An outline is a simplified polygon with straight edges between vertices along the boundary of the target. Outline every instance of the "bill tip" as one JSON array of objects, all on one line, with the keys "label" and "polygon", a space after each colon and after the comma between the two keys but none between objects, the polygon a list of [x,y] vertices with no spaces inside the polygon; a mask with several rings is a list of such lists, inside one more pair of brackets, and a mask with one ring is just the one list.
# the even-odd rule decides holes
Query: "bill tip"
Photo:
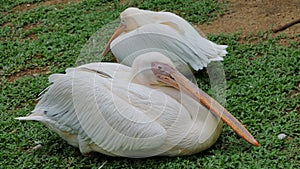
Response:
[{"label": "bill tip", "polygon": [[259,145],[259,143],[255,140],[254,139],[253,146],[254,144],[257,148]]}]

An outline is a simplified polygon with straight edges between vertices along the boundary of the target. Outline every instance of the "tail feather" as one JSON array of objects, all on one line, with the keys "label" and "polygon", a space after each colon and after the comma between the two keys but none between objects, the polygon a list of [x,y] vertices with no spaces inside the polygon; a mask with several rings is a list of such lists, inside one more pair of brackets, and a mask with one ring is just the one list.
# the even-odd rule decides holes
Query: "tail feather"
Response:
[{"label": "tail feather", "polygon": [[220,56],[224,57],[228,52],[227,53],[226,48],[229,46],[225,45],[217,45],[218,51],[218,56]]},{"label": "tail feather", "polygon": [[225,56],[227,53],[226,48],[229,46],[225,45],[219,45],[213,42],[209,41],[213,49],[213,51],[214,49],[218,57],[219,56]]},{"label": "tail feather", "polygon": [[45,114],[37,112],[35,112],[25,117],[18,117],[14,119],[19,120],[32,120],[37,121],[44,122],[48,121],[48,119],[45,115]]},{"label": "tail feather", "polygon": [[[209,59],[209,61],[222,61],[224,56],[227,54],[226,48],[229,46],[225,45],[219,45],[209,40],[204,38],[197,39],[198,43],[197,44],[202,44],[199,46],[200,45],[194,47],[197,51],[199,57],[205,57]],[[205,67],[208,65],[204,65]],[[194,45],[196,45],[195,44],[191,44]]]},{"label": "tail feather", "polygon": [[225,54],[229,53],[226,51],[226,48],[229,46],[225,45],[218,45],[212,42],[210,42],[212,46],[212,48],[215,52],[214,54],[209,56],[209,60],[212,61],[223,61],[223,57],[227,55]]}]

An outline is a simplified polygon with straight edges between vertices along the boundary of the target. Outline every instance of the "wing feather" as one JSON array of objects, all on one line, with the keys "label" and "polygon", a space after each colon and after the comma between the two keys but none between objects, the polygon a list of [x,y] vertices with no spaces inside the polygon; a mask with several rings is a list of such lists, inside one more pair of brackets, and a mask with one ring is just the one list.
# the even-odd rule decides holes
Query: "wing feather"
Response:
[{"label": "wing feather", "polygon": [[94,76],[89,72],[77,71],[74,75],[72,80],[73,86],[73,99],[75,110],[81,126],[85,132],[92,141],[107,152],[111,152],[118,155],[125,156],[129,156],[131,151],[135,156],[138,151],[148,151],[160,147],[165,142],[166,136],[166,129],[151,116],[155,111],[159,114],[160,109],[152,109],[150,115],[148,114],[140,108],[145,106],[136,106],[132,105],[128,96],[131,94],[133,89],[142,88],[138,91],[147,91],[144,86],[132,84],[135,87],[131,88],[123,81],[118,81],[100,76]]},{"label": "wing feather", "polygon": [[[126,65],[131,65],[133,61],[140,53],[139,51],[149,52],[150,48],[152,52],[155,49],[164,54],[168,56],[169,53],[173,53],[174,57],[170,58],[174,63],[177,66],[179,62],[189,63],[193,68],[197,70],[204,67],[210,62],[207,56],[205,56],[205,53],[197,51],[187,40],[183,39],[181,34],[172,28],[164,24],[148,24],[135,30],[122,35],[115,39],[111,44],[111,49],[115,56]],[[128,56],[133,57],[128,59]],[[194,67],[196,63],[197,67]]]},{"label": "wing feather", "polygon": [[[34,110],[33,113],[40,113],[45,114],[47,118],[47,122],[51,122],[50,126],[58,133],[66,132],[80,137],[87,141],[92,145],[96,145],[102,150],[118,156],[135,157],[141,157],[152,156],[163,153],[177,145],[185,136],[189,129],[187,125],[191,119],[186,108],[181,105],[178,101],[158,90],[149,88],[140,84],[131,83],[121,78],[110,78],[120,76],[110,67],[116,67],[111,64],[105,64],[101,65],[101,71],[97,71],[101,63],[97,64],[84,65],[78,68],[71,68],[66,70],[66,74],[58,74],[50,76],[49,79],[53,84],[49,86]],[[121,66],[124,70],[122,75],[129,77],[130,68]],[[77,146],[80,144],[77,139],[63,138]],[[98,75],[102,73],[110,75],[108,76]],[[88,69],[81,69],[83,67]]]}]

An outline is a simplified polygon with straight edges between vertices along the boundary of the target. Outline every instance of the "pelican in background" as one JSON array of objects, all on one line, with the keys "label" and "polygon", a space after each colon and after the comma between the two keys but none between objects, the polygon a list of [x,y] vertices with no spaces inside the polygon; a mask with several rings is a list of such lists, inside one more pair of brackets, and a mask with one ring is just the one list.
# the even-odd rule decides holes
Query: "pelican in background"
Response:
[{"label": "pelican in background", "polygon": [[[212,61],[222,61],[224,56],[227,54],[226,45],[218,45],[201,36],[187,21],[175,14],[168,12],[157,12],[130,7],[123,11],[120,15],[121,23],[119,27],[108,42],[101,56],[105,56],[110,49],[119,62],[126,65],[131,66],[134,60],[138,55],[152,51],[156,51],[167,55],[173,62],[176,66],[183,63],[187,63],[196,71],[205,67]],[[167,52],[175,53],[171,57]]]},{"label": "pelican in background", "polygon": [[29,116],[16,118],[20,120],[35,120],[43,123],[58,134],[71,145],[78,147],[82,153],[99,152],[107,155],[137,158],[153,156],[176,156],[193,154],[205,150],[215,143],[221,132],[222,120],[243,138],[251,144],[258,146],[258,143],[243,125],[237,120],[223,107],[178,72],[170,59],[159,52],[151,52],[140,55],[136,58],[131,68],[117,63],[93,63],[67,69],[65,74],[53,74],[48,79],[52,83],[41,97],[35,108]]}]

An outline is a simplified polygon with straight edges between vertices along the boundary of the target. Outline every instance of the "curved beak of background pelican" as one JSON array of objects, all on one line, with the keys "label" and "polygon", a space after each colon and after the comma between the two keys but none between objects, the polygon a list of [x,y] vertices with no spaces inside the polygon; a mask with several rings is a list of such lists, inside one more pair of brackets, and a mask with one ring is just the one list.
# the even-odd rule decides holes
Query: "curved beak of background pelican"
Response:
[{"label": "curved beak of background pelican", "polygon": [[228,125],[239,135],[245,140],[251,144],[258,146],[259,144],[251,134],[234,116],[215,100],[191,82],[174,68],[166,64],[158,62],[153,62],[151,66],[152,66],[152,70],[154,74],[158,79],[158,80],[182,91],[185,92],[200,101],[200,103],[206,107],[208,109],[216,116],[220,118]]},{"label": "curved beak of background pelican", "polygon": [[112,41],[125,31],[126,27],[125,25],[120,25],[111,37],[107,44],[106,44],[105,48],[102,53],[101,55],[104,56],[108,53],[110,49],[110,45]]}]

